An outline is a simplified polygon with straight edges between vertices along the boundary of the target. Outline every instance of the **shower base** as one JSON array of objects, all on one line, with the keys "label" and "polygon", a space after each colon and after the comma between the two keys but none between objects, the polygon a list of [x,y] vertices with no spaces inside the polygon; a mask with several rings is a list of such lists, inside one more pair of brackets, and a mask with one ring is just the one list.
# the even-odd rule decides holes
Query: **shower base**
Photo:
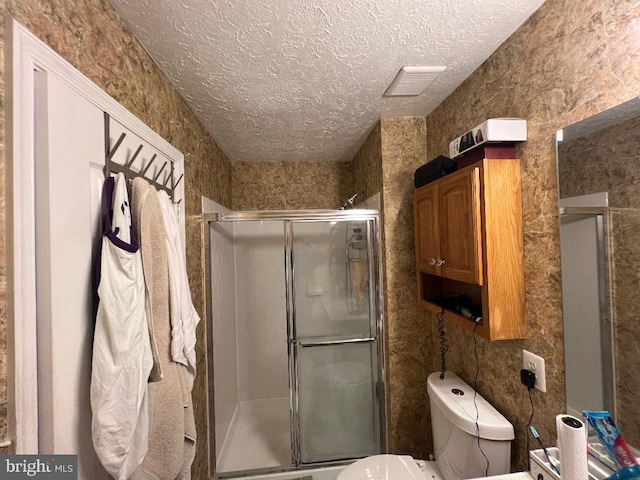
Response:
[{"label": "shower base", "polygon": [[291,447],[289,398],[283,398],[243,401],[239,403],[222,448],[217,470],[221,473],[267,468],[284,467],[291,465]]},{"label": "shower base", "polygon": [[333,467],[326,467],[304,470],[300,470],[293,472],[278,473],[243,477],[243,480],[335,480],[338,474],[346,466],[335,466]]},{"label": "shower base", "polygon": [[240,472],[249,470],[281,467],[286,468],[291,465],[291,447],[289,397],[282,398],[244,401],[239,403],[220,455],[217,471],[228,478],[234,478],[232,472],[239,472],[238,477],[247,480],[334,480],[345,466],[336,466],[306,469],[286,472],[246,476]]}]

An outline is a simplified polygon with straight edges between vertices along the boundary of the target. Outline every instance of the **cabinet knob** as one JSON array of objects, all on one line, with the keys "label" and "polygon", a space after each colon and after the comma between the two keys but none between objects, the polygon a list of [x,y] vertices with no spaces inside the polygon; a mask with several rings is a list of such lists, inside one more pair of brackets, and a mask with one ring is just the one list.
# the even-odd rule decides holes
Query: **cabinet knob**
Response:
[{"label": "cabinet knob", "polygon": [[436,264],[436,259],[434,258],[430,258],[428,261],[429,265],[433,265],[432,266]]},{"label": "cabinet knob", "polygon": [[436,266],[441,266],[445,264],[445,260],[443,259],[438,259],[438,262],[437,260]]}]

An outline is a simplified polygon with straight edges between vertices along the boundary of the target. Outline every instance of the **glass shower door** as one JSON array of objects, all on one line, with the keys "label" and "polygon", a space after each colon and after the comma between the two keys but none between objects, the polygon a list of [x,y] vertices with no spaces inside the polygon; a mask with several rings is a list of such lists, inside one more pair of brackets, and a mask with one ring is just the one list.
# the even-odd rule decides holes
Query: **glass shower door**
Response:
[{"label": "glass shower door", "polygon": [[377,301],[377,281],[371,253],[374,242],[374,220],[343,221],[292,221],[289,227],[289,250],[290,274],[293,278],[289,295],[289,340],[292,350],[291,381],[294,388],[292,397],[294,461],[299,464],[334,461],[363,457],[381,452],[380,413],[377,323],[379,308]]}]

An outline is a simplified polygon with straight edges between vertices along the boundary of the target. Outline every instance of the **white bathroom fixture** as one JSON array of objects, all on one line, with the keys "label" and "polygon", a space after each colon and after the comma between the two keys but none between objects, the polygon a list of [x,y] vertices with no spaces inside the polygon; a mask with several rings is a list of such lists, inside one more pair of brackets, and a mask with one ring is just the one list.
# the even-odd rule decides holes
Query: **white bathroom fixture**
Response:
[{"label": "white bathroom fixture", "polygon": [[[490,404],[454,373],[447,372],[444,380],[440,380],[440,372],[434,372],[428,378],[428,392],[430,400],[432,427],[436,462],[416,462],[411,456],[378,455],[359,460],[347,467],[338,475],[337,480],[415,480],[433,479],[440,480],[455,480],[497,475],[510,473],[510,462],[511,442],[514,438],[513,426]],[[479,432],[479,441],[475,432]]]},{"label": "white bathroom fixture", "polygon": [[[369,457],[359,460],[343,470],[338,475],[337,480],[389,480],[393,479],[410,480],[425,480],[427,470],[421,469],[417,462],[411,456],[405,455],[400,456],[398,455],[383,454]],[[440,480],[441,476],[430,470],[428,477],[432,480],[432,475],[438,480]],[[431,462],[420,462],[423,463],[433,463]]]}]

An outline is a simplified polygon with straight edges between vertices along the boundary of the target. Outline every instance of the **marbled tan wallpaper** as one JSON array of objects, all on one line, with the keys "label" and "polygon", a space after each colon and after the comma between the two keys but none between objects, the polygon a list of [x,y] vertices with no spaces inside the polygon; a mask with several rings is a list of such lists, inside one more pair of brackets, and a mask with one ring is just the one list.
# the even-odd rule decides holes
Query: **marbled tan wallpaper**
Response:
[{"label": "marbled tan wallpaper", "polygon": [[[533,422],[547,444],[554,444],[556,435],[554,417],[564,411],[564,371],[556,181],[555,138],[556,130],[637,96],[640,77],[640,31],[637,20],[640,15],[640,5],[631,0],[549,0],[526,22],[484,63],[437,108],[427,116],[428,156],[447,155],[449,141],[490,117],[520,117],[528,120],[528,140],[515,148],[522,167],[527,338],[523,340],[493,342],[477,338],[477,348],[471,334],[452,325],[447,328],[450,345],[448,365],[468,382],[473,381],[476,370],[475,349],[479,360],[478,391],[513,423],[516,433],[511,467],[519,471],[527,467],[525,426],[531,414],[527,390],[519,381],[523,347],[542,356],[546,359],[547,394],[534,390],[532,396],[535,413]],[[434,334],[431,352],[437,352],[438,340]]]},{"label": "marbled tan wallpaper", "polygon": [[382,206],[383,276],[386,338],[387,388],[387,426],[388,450],[395,453],[410,454],[418,458],[428,458],[428,453],[432,452],[431,429],[426,379],[433,370],[434,358],[430,349],[430,340],[434,326],[430,318],[417,304],[413,228],[413,174],[415,169],[426,162],[426,126],[424,117],[382,118],[373,129],[352,161],[354,172],[354,185],[368,197],[380,191]]},{"label": "marbled tan wallpaper", "polygon": [[362,193],[365,199],[369,198],[377,193],[383,194],[382,159],[381,121],[378,121],[367,137],[351,162],[353,173],[354,191]]},{"label": "marbled tan wallpaper", "polygon": [[432,452],[431,439],[431,427],[426,378],[434,369],[434,358],[429,339],[435,332],[434,326],[429,317],[417,304],[414,246],[413,211],[413,176],[415,169],[427,162],[427,130],[425,117],[381,118],[382,171],[383,193],[382,197],[385,269],[385,314],[387,330],[389,408],[388,412],[389,444],[391,450],[400,453],[409,452],[417,458],[428,458],[428,453]]},{"label": "marbled tan wallpaper", "polygon": [[272,210],[295,209],[336,209],[354,194],[351,163],[345,162],[318,162],[300,161],[298,162],[233,162],[232,167],[232,210]]}]

